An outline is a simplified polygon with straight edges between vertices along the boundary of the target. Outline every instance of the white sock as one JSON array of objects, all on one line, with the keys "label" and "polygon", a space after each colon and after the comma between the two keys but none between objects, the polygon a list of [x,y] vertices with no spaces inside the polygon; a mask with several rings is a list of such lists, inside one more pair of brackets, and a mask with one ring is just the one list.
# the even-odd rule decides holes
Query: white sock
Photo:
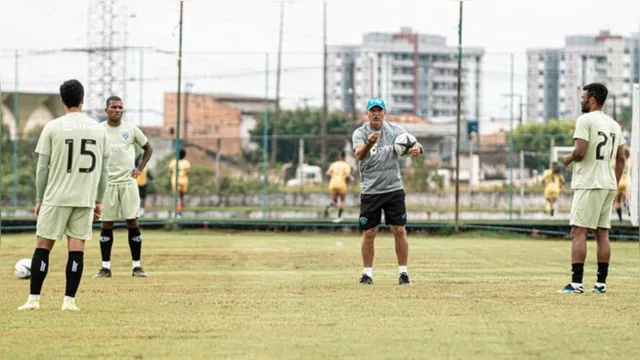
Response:
[{"label": "white sock", "polygon": [[110,261],[103,261],[102,264],[102,268],[110,269]]},{"label": "white sock", "polygon": [[595,286],[602,287],[606,287],[606,284],[604,283],[600,283],[596,282],[595,285]]},{"label": "white sock", "polygon": [[583,286],[583,284],[581,283],[573,283],[572,281],[571,286],[574,288],[578,288]]},{"label": "white sock", "polygon": [[132,267],[134,268],[139,267],[141,266],[140,261],[132,261]]},{"label": "white sock", "polygon": [[370,277],[372,277],[372,267],[367,267],[363,268],[363,273]]},{"label": "white sock", "polygon": [[71,297],[65,296],[64,299],[65,302],[72,302],[74,301],[74,297]]},{"label": "white sock", "polygon": [[404,266],[399,266],[398,268],[399,274],[406,273],[407,271],[407,267],[406,265]]},{"label": "white sock", "polygon": [[29,295],[29,298],[27,299],[32,300],[38,300],[40,299],[40,295]]}]

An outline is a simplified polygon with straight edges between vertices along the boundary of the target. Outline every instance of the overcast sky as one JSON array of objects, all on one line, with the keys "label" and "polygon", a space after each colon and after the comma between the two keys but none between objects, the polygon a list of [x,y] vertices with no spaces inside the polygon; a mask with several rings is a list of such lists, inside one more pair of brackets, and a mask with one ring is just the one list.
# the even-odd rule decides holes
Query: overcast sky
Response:
[{"label": "overcast sky", "polygon": [[[628,36],[640,28],[640,0],[469,0],[464,3],[463,44],[484,47],[487,53],[484,62],[482,116],[508,117],[508,100],[500,95],[510,91],[509,53],[515,53],[515,92],[525,94],[525,50],[531,47],[561,47],[567,34],[595,34],[601,29]],[[275,73],[279,18],[279,0],[186,0],[184,18],[184,82],[191,81],[195,92],[233,92],[264,96],[265,52],[271,53],[269,95],[275,96]],[[15,78],[13,54],[6,49],[55,49],[87,46],[88,0],[2,0],[0,19],[0,83],[3,91],[13,91]],[[445,35],[450,46],[457,43],[458,2],[454,0],[328,0],[328,44],[359,44],[365,32],[376,31],[394,32],[407,25],[418,32]],[[282,87],[283,106],[292,107],[307,101],[312,105],[320,105],[322,97],[322,0],[291,0],[286,3]],[[136,15],[129,20],[128,46],[147,46],[170,50],[178,50],[179,0],[126,0],[129,13]],[[67,54],[24,57],[19,64],[19,90],[56,92],[62,80],[75,77],[86,83],[88,71],[87,55]],[[162,96],[165,91],[175,91],[177,84],[176,56],[145,53],[143,109],[145,125],[161,124]],[[138,81],[128,82],[125,105],[138,110],[140,101]],[[139,53],[128,54],[127,77],[139,78]],[[138,123],[138,114],[128,114],[130,122]]]}]

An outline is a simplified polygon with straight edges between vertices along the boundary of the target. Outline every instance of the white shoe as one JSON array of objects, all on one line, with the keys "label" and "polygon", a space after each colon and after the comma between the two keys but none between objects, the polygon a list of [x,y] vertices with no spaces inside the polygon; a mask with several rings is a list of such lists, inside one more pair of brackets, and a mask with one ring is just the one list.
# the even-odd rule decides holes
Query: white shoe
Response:
[{"label": "white shoe", "polygon": [[62,311],[80,311],[80,308],[77,307],[75,303],[75,299],[65,299],[61,308]]},{"label": "white shoe", "polygon": [[40,299],[29,299],[25,304],[18,308],[19,311],[30,310],[36,310],[40,308]]},{"label": "white shoe", "polygon": [[340,217],[335,219],[331,222],[336,223],[340,223],[344,220],[342,219],[344,218]]}]

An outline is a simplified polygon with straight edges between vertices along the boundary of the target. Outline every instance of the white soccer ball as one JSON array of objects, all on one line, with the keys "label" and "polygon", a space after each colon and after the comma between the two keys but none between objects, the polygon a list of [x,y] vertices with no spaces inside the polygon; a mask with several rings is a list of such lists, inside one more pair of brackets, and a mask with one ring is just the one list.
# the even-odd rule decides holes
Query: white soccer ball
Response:
[{"label": "white soccer ball", "polygon": [[394,142],[394,151],[397,156],[405,156],[409,154],[409,150],[415,146],[418,140],[412,135],[408,133],[404,133],[395,137]]},{"label": "white soccer ball", "polygon": [[17,278],[22,279],[29,279],[31,276],[31,259],[20,259],[15,265],[15,269],[14,273]]}]

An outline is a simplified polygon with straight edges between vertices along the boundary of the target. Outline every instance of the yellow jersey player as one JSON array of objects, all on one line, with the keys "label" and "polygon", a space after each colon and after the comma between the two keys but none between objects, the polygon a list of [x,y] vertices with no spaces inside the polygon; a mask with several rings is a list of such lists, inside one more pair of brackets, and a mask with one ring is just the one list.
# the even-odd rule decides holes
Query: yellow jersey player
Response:
[{"label": "yellow jersey player", "polygon": [[331,164],[331,165],[325,174],[330,178],[329,187],[329,191],[331,199],[330,204],[325,208],[324,217],[329,217],[329,208],[336,206],[338,199],[340,200],[338,216],[333,222],[337,223],[343,220],[342,216],[345,206],[347,191],[347,179],[353,182],[354,178],[351,174],[351,166],[345,162],[345,158],[346,154],[343,150],[339,155],[338,160]]},{"label": "yellow jersey player", "polygon": [[75,296],[80,283],[83,271],[83,253],[86,240],[91,240],[93,219],[101,214],[101,203],[107,185],[108,163],[110,153],[106,132],[100,124],[82,113],[84,89],[78,80],[70,80],[63,83],[60,88],[60,94],[66,114],[47,123],[42,130],[35,151],[39,155],[36,173],[36,204],[34,213],[37,218],[36,247],[32,259],[29,300],[19,310],[39,310],[41,289],[50,267],[49,255],[56,241],[67,236],[68,259],[66,267],[66,286],[62,310],[79,311],[75,303]]},{"label": "yellow jersey player", "polygon": [[[184,196],[188,189],[189,183],[189,179],[188,174],[190,170],[191,166],[190,162],[186,158],[186,151],[182,148],[179,153],[178,174],[178,196],[177,217],[181,217],[184,204]],[[175,185],[176,177],[176,160],[172,159],[168,166],[171,176],[171,180],[172,192],[176,192],[176,183]]]},{"label": "yellow jersey player", "polygon": [[[141,277],[147,277],[141,266],[141,246],[142,238],[138,221],[140,201],[136,179],[144,169],[152,154],[153,150],[147,138],[137,126],[122,121],[124,110],[122,99],[116,96],[111,96],[106,101],[106,107],[107,121],[102,123],[107,133],[112,155],[109,167],[109,183],[106,189],[100,238],[100,246],[102,261],[102,267],[93,278],[103,278],[112,276],[110,259],[114,238],[113,230],[115,221],[119,219],[125,219],[128,231],[128,242],[132,259],[132,276]],[[136,145],[141,147],[144,152],[141,160],[136,168],[135,163]]]},{"label": "yellow jersey player", "polygon": [[626,207],[628,216],[630,216],[630,208],[629,204],[630,188],[631,181],[630,176],[630,168],[631,164],[630,157],[630,151],[628,147],[625,150],[625,164],[622,176],[618,185],[614,205],[620,221],[622,221],[622,208],[623,204]]},{"label": "yellow jersey player", "polygon": [[[594,231],[597,245],[597,280],[591,291],[595,293],[605,293],[610,257],[609,233],[612,207],[617,188],[623,173],[625,158],[624,150],[625,140],[622,135],[620,126],[615,120],[603,113],[601,109],[608,95],[608,89],[603,84],[593,83],[583,87],[581,106],[583,114],[576,120],[574,136],[575,146],[571,154],[563,158],[564,166],[573,166],[571,186],[574,192],[570,218],[571,231],[573,239],[571,248],[572,282],[557,292],[562,293],[584,293],[582,282],[587,250],[587,231]],[[615,170],[612,168],[615,162]]]},{"label": "yellow jersey player", "polygon": [[[146,201],[148,190],[148,185],[150,181],[153,181],[153,177],[151,172],[148,167],[144,167],[139,175],[136,179],[136,183],[137,182],[140,201],[140,207],[139,214],[143,218],[146,207]],[[138,167],[140,163],[141,155],[137,157],[135,166]]]},{"label": "yellow jersey player", "polygon": [[559,196],[561,187],[564,185],[565,181],[564,177],[559,166],[558,166],[557,162],[553,162],[550,167],[550,168],[545,171],[543,175],[544,179],[544,195],[546,202],[545,211],[553,217],[557,209],[557,200]]}]

